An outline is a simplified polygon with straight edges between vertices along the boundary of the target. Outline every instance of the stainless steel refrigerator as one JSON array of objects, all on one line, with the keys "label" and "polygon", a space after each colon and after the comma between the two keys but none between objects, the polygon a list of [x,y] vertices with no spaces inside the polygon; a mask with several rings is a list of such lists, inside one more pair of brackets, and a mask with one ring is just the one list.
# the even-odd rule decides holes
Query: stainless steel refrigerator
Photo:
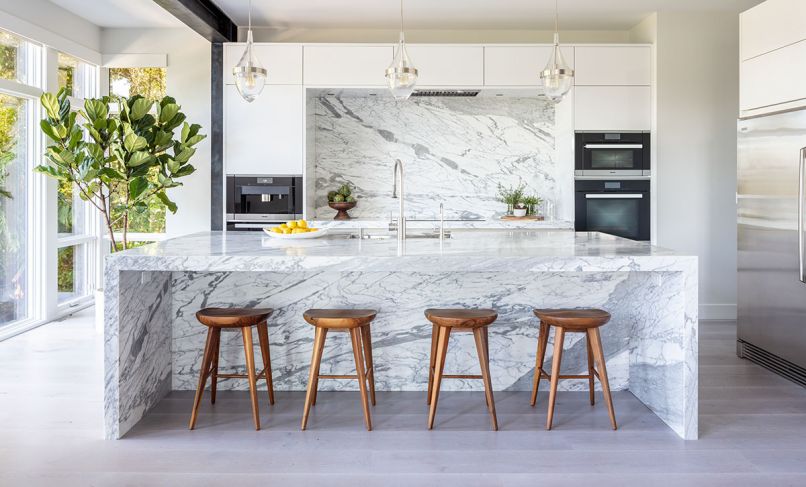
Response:
[{"label": "stainless steel refrigerator", "polygon": [[737,215],[738,247],[738,354],[806,386],[806,289],[804,225],[806,197],[806,109],[738,121]]}]

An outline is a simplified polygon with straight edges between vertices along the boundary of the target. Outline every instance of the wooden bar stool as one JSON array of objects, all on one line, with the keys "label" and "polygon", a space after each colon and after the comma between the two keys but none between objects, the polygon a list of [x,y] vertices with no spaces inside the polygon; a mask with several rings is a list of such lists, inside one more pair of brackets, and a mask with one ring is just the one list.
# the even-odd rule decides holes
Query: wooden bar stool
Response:
[{"label": "wooden bar stool", "polygon": [[[223,378],[247,378],[249,383],[255,429],[260,430],[260,419],[258,405],[256,380],[266,379],[270,404],[274,405],[274,397],[268,335],[267,318],[273,313],[273,309],[224,308],[205,308],[196,313],[197,320],[208,327],[208,332],[196,394],[189,426],[191,430],[195,428],[198,411],[206,384],[207,378],[211,376],[211,403],[215,404],[217,380]],[[242,333],[246,363],[247,374],[218,374],[218,366],[221,329],[240,329]],[[264,367],[260,373],[256,374],[255,367],[252,334],[252,326],[257,326],[261,355]]]},{"label": "wooden bar stool", "polygon": [[[550,389],[546,429],[551,430],[557,390],[558,379],[588,379],[590,404],[594,406],[594,376],[599,379],[602,386],[604,399],[607,406],[612,428],[616,431],[617,425],[609,385],[599,329],[610,320],[611,316],[608,312],[598,309],[535,309],[534,313],[540,320],[540,325],[537,349],[537,355],[531,400],[531,406],[535,406],[540,379],[550,380]],[[560,375],[564,337],[566,332],[587,333],[588,375]],[[549,327],[555,327],[554,350],[550,375],[543,370],[543,366],[549,334]],[[598,370],[593,368],[594,359]]]},{"label": "wooden bar stool", "polygon": [[[315,327],[315,337],[301,429],[306,430],[310,407],[316,404],[316,399],[319,379],[358,379],[363,411],[367,430],[371,431],[372,427],[367,394],[367,385],[369,385],[370,397],[372,405],[376,404],[370,328],[370,324],[377,314],[376,310],[358,309],[310,309],[304,312],[304,318],[307,322]],[[345,331],[350,333],[356,367],[356,375],[323,375],[319,373],[325,340],[328,331]]]},{"label": "wooden bar stool", "polygon": [[[427,403],[430,407],[428,421],[428,430],[432,429],[434,421],[441,382],[443,378],[479,379],[483,381],[488,411],[490,415],[493,430],[498,430],[489,366],[488,326],[497,319],[497,311],[490,309],[426,309],[425,314],[426,318],[433,324],[430,360]],[[443,374],[450,333],[453,331],[472,331],[474,336],[482,375],[465,375]]]}]

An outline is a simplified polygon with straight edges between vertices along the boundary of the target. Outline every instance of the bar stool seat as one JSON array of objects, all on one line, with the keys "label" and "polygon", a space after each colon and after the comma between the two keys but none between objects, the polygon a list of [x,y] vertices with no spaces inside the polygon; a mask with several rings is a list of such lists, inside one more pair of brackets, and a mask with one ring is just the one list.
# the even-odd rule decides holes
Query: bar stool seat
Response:
[{"label": "bar stool seat", "polygon": [[[309,309],[302,314],[307,322],[315,327],[315,334],[312,359],[310,370],[301,429],[306,430],[310,407],[315,405],[318,388],[318,382],[320,378],[331,379],[358,379],[366,428],[371,431],[372,427],[367,391],[369,387],[369,397],[373,406],[376,404],[375,393],[374,370],[372,356],[370,324],[377,315],[377,311],[368,309]],[[329,331],[350,333],[356,368],[356,375],[325,375],[319,373],[325,340]]]},{"label": "bar stool seat", "polygon": [[[498,315],[494,309],[437,309],[431,308],[424,311],[425,316],[432,324],[432,334],[427,401],[430,406],[428,424],[429,431],[433,427],[441,382],[443,378],[474,379],[482,379],[485,390],[485,396],[493,430],[497,430],[498,426],[494,402],[489,366],[488,326],[496,320]],[[468,375],[444,374],[444,368],[450,334],[453,331],[471,331],[474,335],[481,371],[481,375]]]},{"label": "bar stool seat", "polygon": [[[189,429],[194,430],[197,419],[198,411],[206,385],[207,379],[211,377],[211,403],[215,405],[217,384],[219,378],[247,378],[249,383],[255,429],[259,431],[260,427],[256,380],[266,379],[270,404],[274,405],[274,396],[268,335],[267,319],[274,310],[267,308],[204,308],[196,313],[197,320],[209,328],[201,367],[199,382],[195,396]],[[218,371],[221,329],[240,329],[242,333],[247,373],[243,374],[230,373],[221,375]],[[255,366],[252,333],[252,327],[257,327],[261,354],[264,367],[260,373],[256,373]]]},{"label": "bar stool seat", "polygon": [[[617,425],[609,385],[599,329],[609,321],[611,316],[608,312],[600,309],[534,309],[534,313],[540,320],[535,371],[531,401],[531,406],[535,406],[540,379],[550,380],[550,389],[546,429],[550,430],[552,426],[557,389],[559,379],[588,379],[590,404],[594,406],[594,377],[599,379],[610,418],[612,428],[616,431]],[[586,333],[586,342],[588,365],[588,374],[580,375],[560,375],[564,338],[566,332]],[[548,341],[550,327],[555,327],[555,335],[551,374],[546,373],[543,367]],[[592,365],[595,360],[596,368]]]}]

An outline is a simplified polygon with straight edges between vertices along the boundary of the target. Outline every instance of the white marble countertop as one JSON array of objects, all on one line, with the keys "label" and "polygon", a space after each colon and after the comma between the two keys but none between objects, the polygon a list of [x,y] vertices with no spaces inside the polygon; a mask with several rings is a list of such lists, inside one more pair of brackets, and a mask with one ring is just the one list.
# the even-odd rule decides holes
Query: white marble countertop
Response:
[{"label": "white marble countertop", "polygon": [[365,239],[349,238],[345,235],[328,235],[318,239],[300,240],[285,240],[275,239],[258,232],[219,232],[199,233],[158,242],[112,255],[107,258],[107,269],[134,270],[252,271],[294,271],[324,267],[363,270],[388,270],[458,271],[466,269],[500,271],[503,265],[534,271],[602,270],[689,270],[693,264],[696,270],[696,257],[683,255],[671,250],[596,232],[584,233],[545,230],[510,232],[491,230],[454,231],[441,245],[437,238],[408,238],[402,250],[394,237],[387,239]]},{"label": "white marble countertop", "polygon": [[[574,221],[558,220],[547,221],[491,219],[487,220],[444,220],[444,227],[449,230],[458,229],[539,229],[574,230]],[[353,219],[351,220],[315,220],[308,222],[312,227],[323,228],[353,228],[376,229],[387,229],[390,224],[390,220],[378,219]],[[426,219],[418,220],[407,220],[407,229],[431,229],[439,227],[439,221]]]}]

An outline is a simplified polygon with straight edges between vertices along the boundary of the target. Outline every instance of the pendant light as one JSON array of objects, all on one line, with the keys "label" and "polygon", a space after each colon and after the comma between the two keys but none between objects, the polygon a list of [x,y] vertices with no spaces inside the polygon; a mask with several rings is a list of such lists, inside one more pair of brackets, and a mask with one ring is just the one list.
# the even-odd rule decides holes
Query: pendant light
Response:
[{"label": "pendant light", "polygon": [[545,96],[555,102],[561,101],[571,88],[573,84],[574,75],[574,71],[566,62],[562,54],[559,43],[558,10],[557,0],[555,0],[555,27],[553,48],[548,62],[544,70],[540,73],[540,77],[544,90]]},{"label": "pendant light", "polygon": [[385,72],[389,89],[396,100],[405,100],[409,98],[414,90],[418,76],[418,71],[414,66],[410,59],[406,50],[403,27],[403,0],[400,0],[400,30],[399,43],[393,58],[392,62]]},{"label": "pendant light", "polygon": [[238,63],[233,69],[233,73],[237,89],[242,98],[248,102],[252,102],[263,90],[268,71],[262,66],[253,53],[253,35],[251,27],[251,12],[252,2],[250,0],[249,5],[247,42],[245,51]]}]

